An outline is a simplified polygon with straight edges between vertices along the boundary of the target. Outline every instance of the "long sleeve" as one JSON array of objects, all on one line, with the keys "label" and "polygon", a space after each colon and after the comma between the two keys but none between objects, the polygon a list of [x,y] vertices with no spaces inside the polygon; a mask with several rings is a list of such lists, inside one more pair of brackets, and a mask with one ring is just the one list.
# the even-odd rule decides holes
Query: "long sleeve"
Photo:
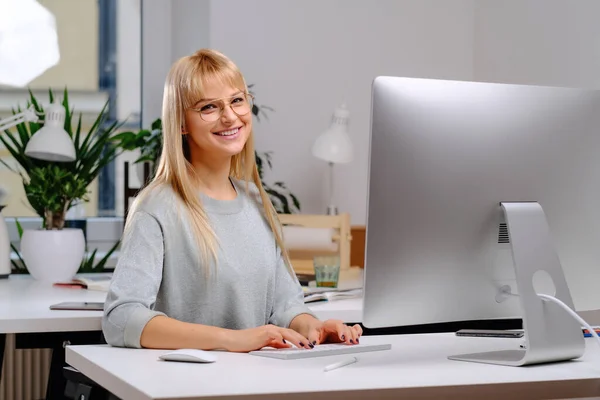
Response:
[{"label": "long sleeve", "polygon": [[129,347],[140,348],[140,337],[145,326],[153,317],[165,314],[161,312],[153,311],[162,278],[164,249],[163,234],[159,223],[154,217],[143,211],[138,211],[131,215],[131,225],[123,237],[119,259],[110,285],[105,304],[102,327],[105,338],[110,345],[121,347]]},{"label": "long sleeve", "polygon": [[278,251],[278,263],[276,271],[275,290],[273,309],[269,322],[275,325],[287,328],[296,316],[302,314],[307,314],[314,315],[304,302],[304,294],[302,289],[296,276],[290,273],[279,250]]}]

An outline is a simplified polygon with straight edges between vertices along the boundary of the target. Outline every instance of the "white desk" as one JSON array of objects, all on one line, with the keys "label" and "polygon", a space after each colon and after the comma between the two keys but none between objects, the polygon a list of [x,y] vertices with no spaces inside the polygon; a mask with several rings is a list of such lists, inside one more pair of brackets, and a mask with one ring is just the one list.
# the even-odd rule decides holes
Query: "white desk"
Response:
[{"label": "white desk", "polygon": [[361,339],[362,343],[392,343],[392,351],[357,354],[358,363],[325,373],[323,367],[348,356],[334,356],[297,360],[277,360],[243,354],[219,352],[217,363],[207,364],[164,362],[156,359],[164,350],[146,350],[115,348],[107,346],[67,346],[66,362],[117,396],[126,400],[230,398],[257,399],[317,399],[410,398],[511,398],[517,394],[522,398],[570,398],[600,396],[600,350],[595,342],[589,341],[586,355],[579,361],[528,367],[509,367],[453,361],[448,360],[446,356],[463,352],[493,350],[500,348],[518,348],[520,341],[516,339],[461,338],[445,333],[424,335],[368,336]]},{"label": "white desk", "polygon": [[102,292],[97,292],[80,289],[60,288],[47,283],[37,281],[28,275],[12,275],[7,279],[0,280],[0,371],[2,368],[6,334],[16,334],[18,348],[53,348],[51,367],[46,393],[48,399],[63,398],[62,394],[64,390],[62,368],[64,361],[64,352],[61,344],[67,340],[77,343],[101,343],[101,335],[96,333],[101,330],[102,311],[54,311],[49,309],[50,305],[64,301],[91,302],[100,302],[104,301],[106,294]]},{"label": "white desk", "polygon": [[12,275],[7,279],[0,280],[0,334],[5,333],[61,332],[76,331],[95,331],[101,329],[102,311],[67,311],[49,310],[50,305],[66,301],[85,302],[103,302],[107,294],[103,292],[57,287],[47,283],[36,281],[28,275]]},{"label": "white desk", "polygon": [[[57,287],[50,284],[36,281],[28,275],[12,275],[8,279],[0,280],[0,333],[87,331],[101,330],[102,311],[76,311],[50,310],[49,306],[53,304],[66,301],[83,302],[103,302],[106,296],[105,292]],[[362,318],[362,299],[348,299],[338,301],[314,303],[309,306],[319,319],[341,319],[348,323],[361,322]]]}]

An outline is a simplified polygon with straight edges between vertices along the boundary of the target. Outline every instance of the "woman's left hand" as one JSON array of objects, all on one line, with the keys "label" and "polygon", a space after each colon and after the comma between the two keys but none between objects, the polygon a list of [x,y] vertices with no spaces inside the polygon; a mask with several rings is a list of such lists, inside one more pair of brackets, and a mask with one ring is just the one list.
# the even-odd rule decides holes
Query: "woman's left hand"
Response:
[{"label": "woman's left hand", "polygon": [[310,324],[307,337],[312,345],[324,343],[346,343],[351,345],[359,343],[359,339],[363,332],[361,327],[357,324],[350,327],[343,323],[343,321],[331,319],[324,321],[314,319]]}]

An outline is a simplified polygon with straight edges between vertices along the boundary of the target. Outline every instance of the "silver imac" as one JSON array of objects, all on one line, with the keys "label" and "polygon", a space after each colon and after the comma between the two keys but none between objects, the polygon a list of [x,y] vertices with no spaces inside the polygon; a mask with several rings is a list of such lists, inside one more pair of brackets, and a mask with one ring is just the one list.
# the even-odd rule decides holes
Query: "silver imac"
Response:
[{"label": "silver imac", "polygon": [[572,294],[565,275],[580,276],[598,267],[600,253],[600,91],[565,88],[377,76],[372,85],[372,97],[363,317],[364,327],[376,328],[464,321],[522,318],[526,350],[494,349],[495,341],[490,341],[491,352],[463,355],[450,355],[450,359],[518,366],[578,358],[583,354],[584,344],[581,326],[565,309],[538,296],[545,293],[554,296],[573,309]]}]

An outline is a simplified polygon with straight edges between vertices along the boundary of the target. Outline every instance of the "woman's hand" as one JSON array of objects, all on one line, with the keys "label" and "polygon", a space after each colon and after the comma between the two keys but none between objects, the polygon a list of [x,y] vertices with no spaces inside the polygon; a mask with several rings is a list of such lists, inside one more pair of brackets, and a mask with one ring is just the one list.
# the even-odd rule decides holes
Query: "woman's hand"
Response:
[{"label": "woman's hand", "polygon": [[292,320],[290,327],[308,338],[311,345],[314,345],[328,342],[331,343],[337,343],[358,344],[360,337],[363,333],[362,329],[359,324],[349,327],[340,320],[330,319],[325,321],[321,321],[308,314],[301,314]]},{"label": "woman's hand", "polygon": [[232,352],[247,352],[260,349],[264,347],[283,348],[290,348],[292,343],[299,348],[305,348],[309,349],[315,346],[310,344],[308,339],[297,332],[291,329],[282,328],[274,325],[265,325],[260,327],[241,330],[231,330],[226,333],[225,345],[225,349]]},{"label": "woman's hand", "polygon": [[346,343],[351,345],[359,343],[359,339],[363,332],[361,327],[357,324],[350,327],[342,322],[344,321],[331,319],[324,321],[314,319],[309,323],[308,334],[308,338],[312,344],[331,343]]}]

